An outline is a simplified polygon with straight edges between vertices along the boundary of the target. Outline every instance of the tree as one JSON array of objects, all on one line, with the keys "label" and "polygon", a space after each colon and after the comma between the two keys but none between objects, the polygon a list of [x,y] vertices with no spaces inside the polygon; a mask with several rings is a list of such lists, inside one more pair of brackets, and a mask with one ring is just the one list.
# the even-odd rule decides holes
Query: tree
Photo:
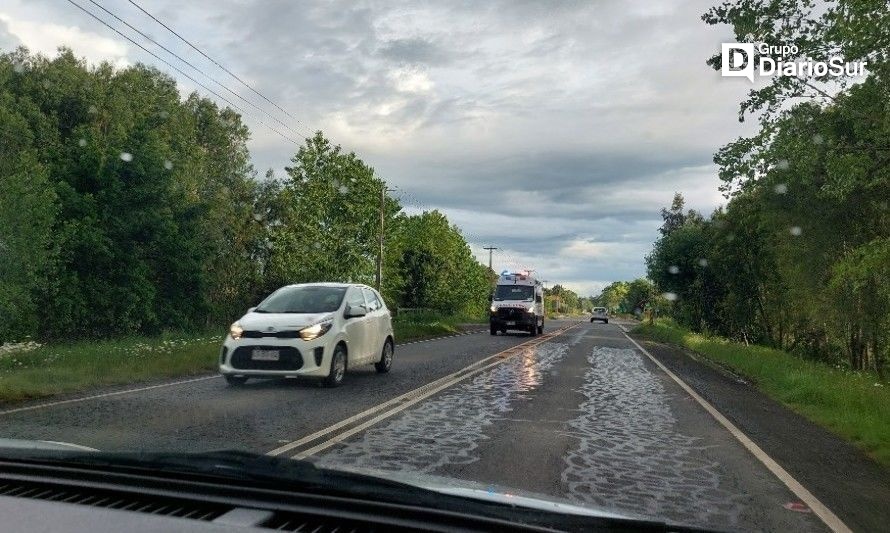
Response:
[{"label": "tree", "polygon": [[468,314],[476,316],[482,315],[488,303],[487,296],[490,290],[488,268],[477,261],[457,227],[453,226],[443,214],[435,210],[416,215],[400,215],[395,224],[395,233],[388,251],[398,275],[389,277],[387,288],[395,294],[395,299],[401,306],[427,308],[449,314]]},{"label": "tree", "polygon": [[[279,284],[326,280],[372,283],[374,263],[378,247],[380,198],[380,191],[387,185],[374,175],[374,171],[353,153],[344,154],[339,146],[334,146],[319,132],[302,146],[292,160],[293,166],[286,169],[289,177],[281,193],[281,224],[270,229],[271,245],[268,274]],[[395,200],[388,198],[384,207],[388,227],[400,208]]]}]

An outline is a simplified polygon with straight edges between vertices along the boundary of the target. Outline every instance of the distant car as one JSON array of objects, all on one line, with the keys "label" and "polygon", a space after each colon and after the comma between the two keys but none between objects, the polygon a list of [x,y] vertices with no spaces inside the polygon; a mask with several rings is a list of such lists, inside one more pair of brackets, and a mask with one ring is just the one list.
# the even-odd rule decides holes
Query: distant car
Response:
[{"label": "distant car", "polygon": [[277,290],[231,325],[221,350],[219,370],[230,385],[239,385],[254,377],[264,378],[305,376],[322,378],[327,386],[335,387],[343,381],[347,368],[373,363],[378,372],[385,373],[391,369],[394,351],[394,338],[390,313],[378,291],[364,285],[333,283],[311,283],[285,286]]},{"label": "distant car", "polygon": [[592,315],[589,321],[592,323],[596,321],[601,321],[604,323],[608,324],[609,320],[609,314],[607,309],[603,307],[595,307],[592,311]]}]

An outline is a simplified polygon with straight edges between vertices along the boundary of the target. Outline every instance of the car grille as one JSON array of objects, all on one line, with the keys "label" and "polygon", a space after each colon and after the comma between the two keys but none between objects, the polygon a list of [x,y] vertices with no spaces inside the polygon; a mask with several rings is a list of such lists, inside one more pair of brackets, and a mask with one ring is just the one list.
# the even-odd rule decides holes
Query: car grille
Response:
[{"label": "car grille", "polygon": [[526,314],[524,309],[518,308],[499,308],[497,312],[497,318],[505,320],[519,320],[524,318]]},{"label": "car grille", "polygon": [[294,330],[284,331],[266,332],[254,330],[245,330],[242,334],[242,338],[299,338],[299,331]]},{"label": "car grille", "polygon": [[[303,359],[299,350],[293,347],[283,346],[243,346],[235,349],[231,358],[231,366],[236,369],[249,370],[269,370],[278,371],[297,370],[303,367]],[[252,353],[255,348],[266,350],[278,350],[280,355],[278,361],[258,361],[252,359]]]}]

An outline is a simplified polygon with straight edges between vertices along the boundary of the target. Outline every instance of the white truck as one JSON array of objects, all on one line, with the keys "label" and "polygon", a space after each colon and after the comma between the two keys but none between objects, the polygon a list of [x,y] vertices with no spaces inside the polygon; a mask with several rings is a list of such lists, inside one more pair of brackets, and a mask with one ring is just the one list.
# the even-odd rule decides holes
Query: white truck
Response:
[{"label": "white truck", "polygon": [[528,332],[533,336],[543,333],[544,323],[544,309],[543,284],[527,272],[512,273],[503,272],[499,277],[491,299],[490,316],[490,335],[495,335],[499,332],[503,334],[508,330],[519,330]]}]

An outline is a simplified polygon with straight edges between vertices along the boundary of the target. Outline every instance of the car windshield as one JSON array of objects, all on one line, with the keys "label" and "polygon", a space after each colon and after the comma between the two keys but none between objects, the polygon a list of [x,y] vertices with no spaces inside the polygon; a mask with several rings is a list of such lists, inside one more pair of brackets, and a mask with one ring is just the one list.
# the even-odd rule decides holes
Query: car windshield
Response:
[{"label": "car windshield", "polygon": [[[521,506],[566,510],[551,501],[596,513],[656,521],[637,526],[732,531],[878,531],[890,529],[890,8],[889,0],[299,0],[0,0],[0,509],[6,510],[6,449],[74,445],[112,463],[117,452],[185,454],[157,472],[176,472],[194,453],[228,451],[288,463],[406,481],[437,490],[433,506],[484,497],[490,517],[507,520]],[[305,492],[334,496],[343,487],[318,485]],[[364,501],[381,501],[387,494],[367,490]],[[571,530],[597,529],[581,520]]]},{"label": "car windshield", "polygon": [[264,313],[324,313],[336,311],[340,306],[346,291],[346,287],[307,286],[283,287],[272,294],[256,307],[255,312]]},{"label": "car windshield", "polygon": [[498,285],[494,293],[494,300],[498,301],[507,300],[531,301],[534,297],[534,287],[523,285]]}]

